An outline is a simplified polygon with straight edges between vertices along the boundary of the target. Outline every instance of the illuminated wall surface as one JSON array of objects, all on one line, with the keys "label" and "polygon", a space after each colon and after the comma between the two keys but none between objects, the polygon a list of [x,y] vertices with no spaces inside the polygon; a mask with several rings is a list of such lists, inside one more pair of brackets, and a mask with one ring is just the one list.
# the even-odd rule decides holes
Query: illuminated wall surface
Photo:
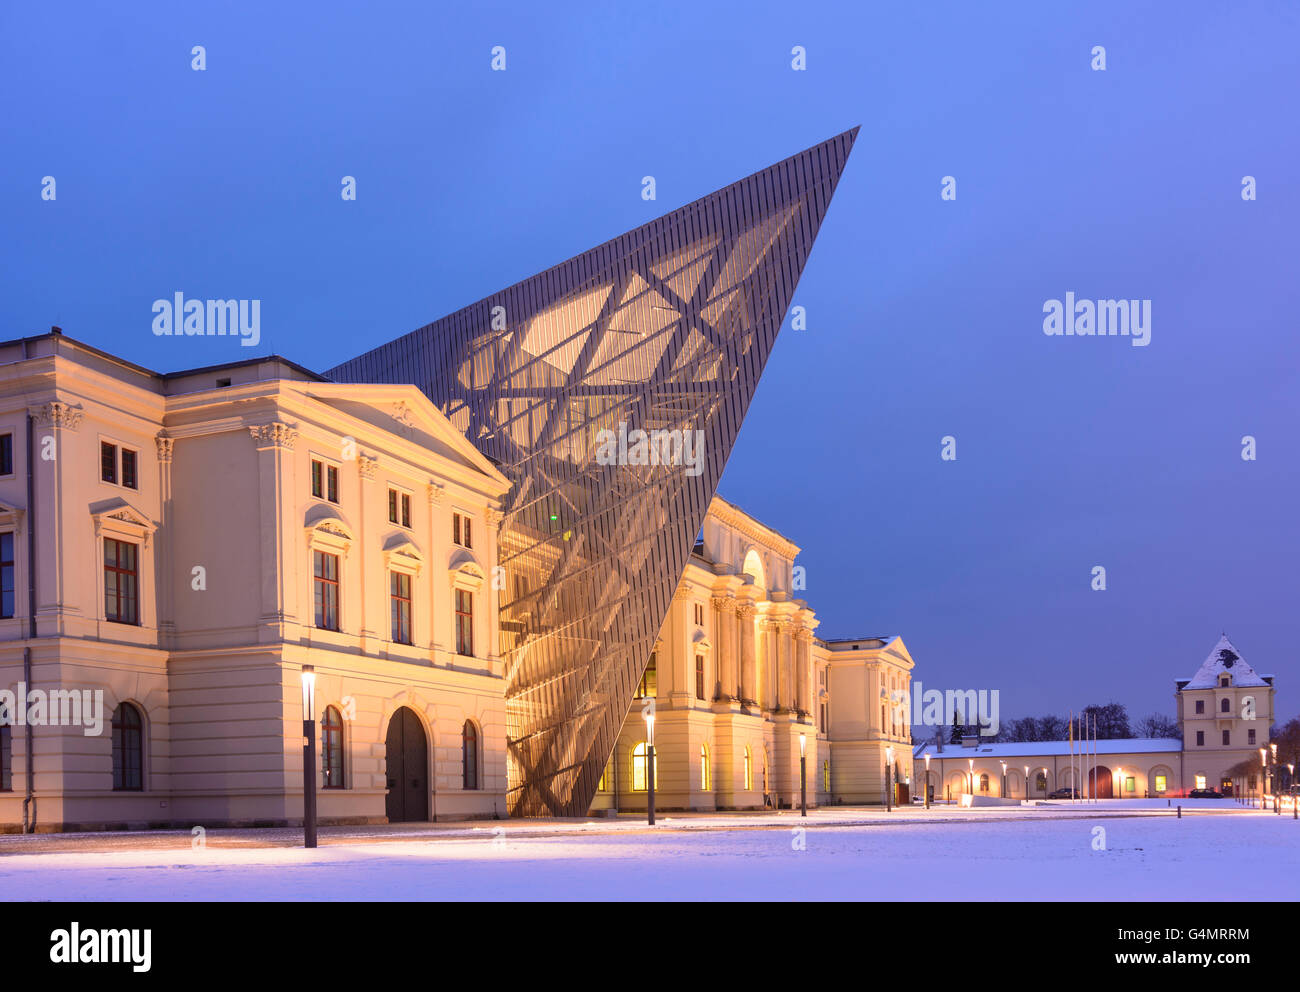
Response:
[{"label": "illuminated wall surface", "polygon": [[[818,231],[857,133],[855,128],[330,370],[334,380],[416,384],[514,483],[500,528],[502,654],[506,659],[510,810],[517,815],[582,815],[586,813]],[[703,444],[699,452],[674,447],[672,434],[638,450],[632,433],[624,463],[604,464],[621,430],[689,432]],[[634,464],[648,448],[652,464]]]}]

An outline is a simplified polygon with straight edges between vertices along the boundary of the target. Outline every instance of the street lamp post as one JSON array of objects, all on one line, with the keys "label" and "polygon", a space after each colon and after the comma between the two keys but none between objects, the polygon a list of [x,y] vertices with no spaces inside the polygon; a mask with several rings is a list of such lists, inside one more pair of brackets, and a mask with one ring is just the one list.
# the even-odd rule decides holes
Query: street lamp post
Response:
[{"label": "street lamp post", "polygon": [[799,734],[800,754],[801,803],[801,816],[806,817],[807,806],[806,805],[806,733]]},{"label": "street lamp post", "polygon": [[887,811],[892,811],[893,759],[894,750],[891,744],[886,749],[885,790]]},{"label": "street lamp post", "polygon": [[646,712],[645,717],[647,728],[647,821],[650,826],[655,825],[655,787],[654,760],[655,756],[654,739],[654,727],[655,717],[653,712]]},{"label": "street lamp post", "polygon": [[1278,804],[1278,793],[1280,786],[1279,777],[1279,769],[1277,759],[1277,744],[1273,743],[1269,745],[1271,751],[1272,759],[1272,763],[1270,775],[1270,792],[1273,797],[1275,811],[1280,811]]},{"label": "street lamp post", "polygon": [[315,698],[315,677],[314,666],[304,664],[301,671],[303,719],[304,831],[304,848],[317,848],[315,742],[314,702]]},{"label": "street lamp post", "polygon": [[926,769],[924,791],[925,803],[925,809],[930,809],[930,765],[931,755],[927,752],[925,756]]},{"label": "street lamp post", "polygon": [[1267,773],[1267,760],[1268,750],[1262,746],[1259,750],[1261,758],[1260,806],[1261,811],[1265,809],[1265,780]]},{"label": "street lamp post", "polygon": [[973,805],[974,792],[973,781],[973,759],[968,759],[968,788],[972,798],[972,807]]},{"label": "street lamp post", "polygon": [[1025,765],[1024,768],[1024,778],[1025,800],[1027,803],[1030,797],[1029,790],[1029,766]]}]

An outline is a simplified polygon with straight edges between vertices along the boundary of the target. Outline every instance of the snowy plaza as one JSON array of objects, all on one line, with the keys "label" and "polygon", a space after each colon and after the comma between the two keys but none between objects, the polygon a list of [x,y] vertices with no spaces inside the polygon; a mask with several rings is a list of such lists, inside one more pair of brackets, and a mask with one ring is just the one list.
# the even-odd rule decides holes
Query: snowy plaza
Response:
[{"label": "snowy plaza", "polygon": [[1291,898],[1300,864],[1300,825],[1287,809],[1284,816],[1220,800],[1184,800],[1182,817],[1163,802],[1066,803],[1004,808],[824,809],[809,814],[668,815],[652,830],[641,820],[508,821],[413,828],[341,828],[322,831],[319,849],[302,850],[300,832],[289,830],[208,831],[201,844],[184,832],[0,836],[0,886],[11,900],[209,901],[414,900],[815,900],[932,901],[960,900],[1171,901],[1274,900]]}]

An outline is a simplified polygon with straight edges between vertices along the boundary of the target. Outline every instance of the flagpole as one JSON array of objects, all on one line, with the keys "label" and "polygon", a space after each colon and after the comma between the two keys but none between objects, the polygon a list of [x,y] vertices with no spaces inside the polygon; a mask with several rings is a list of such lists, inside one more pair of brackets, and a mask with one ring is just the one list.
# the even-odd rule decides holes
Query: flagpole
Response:
[{"label": "flagpole", "polygon": [[1073,805],[1074,800],[1074,793],[1077,792],[1077,774],[1075,768],[1074,754],[1073,711],[1069,711],[1069,747],[1071,778],[1071,792],[1072,790],[1071,801]]}]

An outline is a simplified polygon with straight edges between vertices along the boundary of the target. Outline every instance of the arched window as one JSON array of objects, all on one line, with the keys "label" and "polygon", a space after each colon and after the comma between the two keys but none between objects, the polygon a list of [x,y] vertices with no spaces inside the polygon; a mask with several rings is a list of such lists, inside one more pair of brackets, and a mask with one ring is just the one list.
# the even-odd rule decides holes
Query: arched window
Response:
[{"label": "arched window", "polygon": [[340,711],[332,706],[327,706],[322,721],[322,737],[323,773],[324,789],[344,789],[344,765],[343,722]]},{"label": "arched window", "polygon": [[[644,792],[647,788],[647,746],[645,742],[640,742],[632,749],[632,792]],[[658,787],[658,766],[656,761],[654,780],[656,788]]]},{"label": "arched window", "polygon": [[112,728],[113,791],[141,791],[143,787],[143,721],[137,708],[129,703],[121,703],[113,713]]},{"label": "arched window", "polygon": [[464,790],[475,790],[479,789],[478,760],[478,736],[476,728],[472,721],[467,720],[464,724],[462,738],[463,786]]},{"label": "arched window", "polygon": [[753,776],[752,757],[750,749],[747,745],[744,749],[743,762],[743,786],[745,791],[749,791],[753,789]]},{"label": "arched window", "polygon": [[708,750],[706,745],[701,745],[700,751],[701,767],[701,791],[709,791],[711,788],[711,774],[709,756]]},{"label": "arched window", "polygon": [[12,791],[11,773],[12,763],[11,730],[9,724],[0,725],[0,791]]},{"label": "arched window", "polygon": [[982,773],[980,779],[980,788],[981,792],[986,793],[989,791],[989,777],[987,773]]},{"label": "arched window", "polygon": [[1220,705],[1221,712],[1226,713],[1230,712],[1230,701],[1227,697],[1221,700],[1221,707]]}]

